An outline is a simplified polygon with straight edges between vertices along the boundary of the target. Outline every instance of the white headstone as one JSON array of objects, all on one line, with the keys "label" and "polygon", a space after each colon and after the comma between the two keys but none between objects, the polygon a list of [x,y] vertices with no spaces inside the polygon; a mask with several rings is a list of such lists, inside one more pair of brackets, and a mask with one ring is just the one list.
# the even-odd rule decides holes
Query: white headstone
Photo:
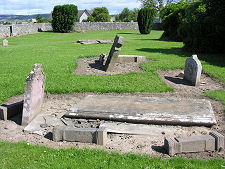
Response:
[{"label": "white headstone", "polygon": [[8,46],[8,42],[5,38],[2,42],[2,46]]},{"label": "white headstone", "polygon": [[202,66],[201,63],[198,58],[197,55],[192,55],[191,57],[187,58],[185,63],[184,78],[185,79],[190,82],[191,82],[192,85],[197,86],[200,84],[200,79],[202,70]]},{"label": "white headstone", "polygon": [[24,97],[23,113],[22,118],[22,125],[24,126],[28,125],[35,116],[40,112],[42,103],[44,98],[45,79],[45,75],[42,68],[40,64],[34,64],[34,66],[32,70],[28,76],[26,80],[26,85]]}]

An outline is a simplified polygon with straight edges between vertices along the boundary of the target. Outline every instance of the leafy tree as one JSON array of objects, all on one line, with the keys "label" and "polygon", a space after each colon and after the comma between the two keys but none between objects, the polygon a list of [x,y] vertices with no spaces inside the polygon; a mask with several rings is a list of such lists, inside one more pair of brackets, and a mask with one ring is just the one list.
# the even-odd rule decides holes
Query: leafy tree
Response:
[{"label": "leafy tree", "polygon": [[124,8],[122,12],[120,14],[116,15],[115,21],[116,20],[118,22],[129,22],[133,21],[136,22],[137,20],[138,13],[138,9],[130,10],[128,8]]},{"label": "leafy tree", "polygon": [[64,32],[64,33],[72,31],[73,28],[76,21],[77,21],[78,15],[78,11],[77,6],[70,4],[72,5],[64,5],[60,6],[60,5],[54,7],[54,9],[52,15],[52,19],[53,17],[52,23],[53,31],[56,32]]},{"label": "leafy tree", "polygon": [[51,19],[46,17],[42,17],[39,13],[36,17],[37,23],[46,23],[51,22]]},{"label": "leafy tree", "polygon": [[110,18],[112,17],[110,17],[108,9],[105,7],[96,7],[98,8],[94,8],[94,10],[91,16],[93,17],[89,17],[88,21],[93,22],[110,22]]}]

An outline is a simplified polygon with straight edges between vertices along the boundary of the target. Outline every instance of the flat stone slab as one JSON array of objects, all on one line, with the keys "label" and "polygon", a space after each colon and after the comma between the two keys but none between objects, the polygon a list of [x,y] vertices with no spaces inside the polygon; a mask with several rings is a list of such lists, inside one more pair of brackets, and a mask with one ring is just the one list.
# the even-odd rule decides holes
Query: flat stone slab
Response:
[{"label": "flat stone slab", "polygon": [[191,125],[200,125],[211,126],[217,123],[211,106],[210,102],[204,99],[165,98],[149,97],[123,96],[117,96],[95,95],[89,95],[79,102],[76,107],[71,110],[73,111],[64,115],[67,117],[75,118],[98,119],[116,121],[129,122],[138,123],[161,124]]}]

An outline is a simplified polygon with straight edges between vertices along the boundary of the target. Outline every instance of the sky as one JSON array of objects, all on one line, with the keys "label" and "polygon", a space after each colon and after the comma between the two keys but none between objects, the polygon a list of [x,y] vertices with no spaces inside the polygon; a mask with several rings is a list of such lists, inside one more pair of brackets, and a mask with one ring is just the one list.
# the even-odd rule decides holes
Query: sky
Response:
[{"label": "sky", "polygon": [[108,10],[111,15],[120,13],[124,8],[128,8],[131,9],[136,8],[140,8],[141,6],[140,2],[137,1],[139,0],[0,0],[0,15],[5,14],[25,15],[40,14],[50,13],[55,5],[72,4],[77,5],[79,10],[86,9],[92,9],[96,7],[107,7]]}]

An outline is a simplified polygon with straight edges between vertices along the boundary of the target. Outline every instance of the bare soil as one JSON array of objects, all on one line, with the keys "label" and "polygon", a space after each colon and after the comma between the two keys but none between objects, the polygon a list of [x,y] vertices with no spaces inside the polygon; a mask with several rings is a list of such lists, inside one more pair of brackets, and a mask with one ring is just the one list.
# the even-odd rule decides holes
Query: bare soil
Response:
[{"label": "bare soil", "polygon": [[[106,151],[111,152],[117,152],[126,153],[131,152],[141,154],[146,154],[152,157],[168,158],[169,157],[166,153],[163,147],[165,137],[184,137],[207,134],[211,131],[217,131],[224,135],[225,135],[225,127],[224,112],[225,106],[220,102],[208,98],[203,95],[203,91],[225,88],[225,85],[218,80],[212,78],[205,74],[202,74],[201,80],[202,84],[198,87],[190,86],[190,84],[177,76],[182,70],[169,70],[167,71],[158,71],[159,75],[165,82],[169,86],[175,89],[176,91],[172,93],[171,92],[161,93],[125,93],[121,94],[115,93],[108,93],[103,95],[120,95],[133,96],[133,95],[149,97],[153,96],[158,97],[168,97],[191,98],[207,99],[211,102],[217,122],[217,124],[210,128],[201,126],[192,126],[188,127],[168,125],[153,125],[149,124],[153,131],[157,131],[159,135],[153,135],[149,136],[143,135],[113,134],[108,133],[108,139],[106,147],[102,147],[94,144],[90,144],[74,142],[56,142],[52,141],[51,136],[52,126],[45,128],[45,132],[42,134],[38,133],[34,134],[24,133],[23,130],[25,128],[17,124],[19,124],[20,115],[7,121],[0,120],[0,140],[13,142],[22,141],[26,141],[30,144],[44,145],[49,147],[60,148],[74,147],[81,148],[85,147],[94,148],[102,148]],[[97,93],[83,93],[61,94],[52,94],[46,93],[41,113],[44,114],[48,114],[60,118],[86,96],[90,94],[99,94]],[[195,153],[179,154],[178,156],[189,158],[195,158],[206,159],[218,157],[219,158],[225,158],[224,154],[220,154],[216,152],[202,152],[200,153]],[[78,64],[83,63],[84,67],[79,65],[78,70],[74,71],[86,74],[88,73],[101,74],[100,70],[93,67],[87,66],[94,58],[87,58],[78,61]],[[11,104],[23,100],[23,95],[11,97],[5,104]],[[117,73],[125,73],[121,69]],[[144,71],[137,68],[138,64],[135,70]],[[128,67],[130,66],[126,65],[124,66]]]}]

